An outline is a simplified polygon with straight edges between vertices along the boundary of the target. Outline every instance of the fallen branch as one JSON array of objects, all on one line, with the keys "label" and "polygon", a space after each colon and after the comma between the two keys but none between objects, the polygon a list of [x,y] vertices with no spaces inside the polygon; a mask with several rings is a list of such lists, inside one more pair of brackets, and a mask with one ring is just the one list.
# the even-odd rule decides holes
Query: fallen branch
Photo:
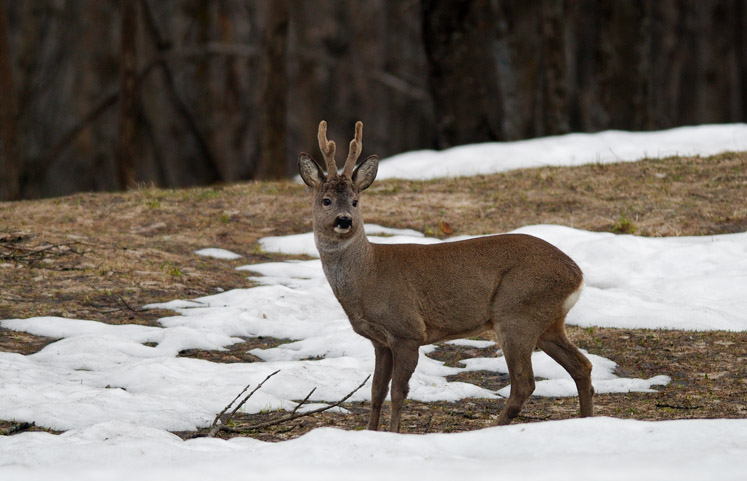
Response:
[{"label": "fallen branch", "polygon": [[424,434],[428,434],[430,431],[432,424],[433,418],[433,414],[430,414],[430,415],[426,424],[424,428]]},{"label": "fallen branch", "polygon": [[[298,409],[307,401],[316,389],[312,389],[302,401],[296,405],[292,412],[287,415],[275,420],[256,424],[244,427],[240,429],[231,428],[225,424],[218,425],[211,429],[209,436],[213,437],[217,432],[222,431],[233,433],[239,433],[249,431],[254,431],[289,422],[299,418],[313,415],[338,407],[363,387],[367,383],[371,376],[369,375],[363,381],[363,382],[341,399],[330,405],[313,410],[301,413],[297,413]],[[259,388],[259,385],[255,390]]]},{"label": "fallen branch", "polygon": [[117,296],[121,304],[123,304],[126,309],[134,313],[138,316],[140,316],[140,315],[143,310],[134,308],[120,295]]},{"label": "fallen branch", "polygon": [[693,410],[700,409],[704,406],[695,405],[697,406],[672,405],[673,404],[663,403],[656,403],[656,407],[659,408],[666,408],[682,410]]},{"label": "fallen branch", "polygon": [[544,421],[548,420],[552,416],[548,415],[542,416],[521,415],[520,415],[520,419],[530,421]]},{"label": "fallen branch", "polygon": [[306,403],[311,396],[316,390],[315,386],[306,396],[301,402],[296,405],[290,415],[294,415],[302,405]]},{"label": "fallen branch", "polygon": [[343,398],[331,405],[295,415],[296,409],[290,414],[281,418],[276,420],[248,426],[242,430],[246,431],[257,430],[291,421],[301,417],[309,416],[329,410],[339,406],[364,386],[371,376],[369,374],[361,384]]},{"label": "fallen branch", "polygon": [[221,430],[225,430],[227,425],[235,414],[262,385],[268,380],[279,372],[280,372],[280,369],[270,374],[251,391],[236,407],[225,419],[222,419],[223,416],[238,398],[247,391],[250,385],[249,384],[216,416],[212,424],[208,436],[213,437]]},{"label": "fallen branch", "polygon": [[0,252],[0,259],[8,261],[25,262],[33,262],[50,257],[60,257],[69,254],[80,254],[80,252],[71,247],[79,242],[70,242],[72,243],[53,244],[33,249],[12,245],[10,246],[0,245],[7,252]]}]

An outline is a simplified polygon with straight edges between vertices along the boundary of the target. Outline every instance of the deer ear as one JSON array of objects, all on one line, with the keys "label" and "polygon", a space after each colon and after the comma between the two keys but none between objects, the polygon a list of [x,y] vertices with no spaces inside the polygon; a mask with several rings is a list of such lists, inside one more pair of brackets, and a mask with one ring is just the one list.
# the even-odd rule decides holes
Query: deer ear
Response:
[{"label": "deer ear", "polygon": [[314,159],[309,155],[305,153],[300,153],[298,160],[298,168],[300,176],[307,185],[314,188],[322,184],[326,179],[324,173]]},{"label": "deer ear", "polygon": [[373,182],[377,174],[379,161],[379,157],[376,155],[371,155],[358,165],[353,172],[352,176],[352,180],[358,191],[362,191],[368,188]]}]

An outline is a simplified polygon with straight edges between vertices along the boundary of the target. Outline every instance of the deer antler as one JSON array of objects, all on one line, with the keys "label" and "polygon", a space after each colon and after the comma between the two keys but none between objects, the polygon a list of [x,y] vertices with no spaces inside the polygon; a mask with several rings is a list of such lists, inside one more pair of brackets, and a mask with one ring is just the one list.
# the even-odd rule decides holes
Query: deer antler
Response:
[{"label": "deer antler", "polygon": [[322,120],[319,125],[318,130],[318,140],[320,149],[326,165],[328,180],[338,175],[336,163],[334,158],[335,154],[336,146],[334,141],[327,141],[327,125],[326,121]]},{"label": "deer antler", "polygon": [[342,173],[343,177],[352,178],[353,169],[358,158],[362,150],[362,133],[363,125],[361,121],[355,123],[355,137],[351,141],[349,147],[349,152]]}]

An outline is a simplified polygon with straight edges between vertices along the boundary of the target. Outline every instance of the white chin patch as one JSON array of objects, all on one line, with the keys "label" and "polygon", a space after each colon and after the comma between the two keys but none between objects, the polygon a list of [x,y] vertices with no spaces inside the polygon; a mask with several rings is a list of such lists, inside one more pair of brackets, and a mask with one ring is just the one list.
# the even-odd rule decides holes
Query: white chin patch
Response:
[{"label": "white chin patch", "polygon": [[344,228],[337,226],[335,228],[334,226],[334,231],[340,234],[345,234],[349,232],[350,232],[351,228],[350,227]]}]

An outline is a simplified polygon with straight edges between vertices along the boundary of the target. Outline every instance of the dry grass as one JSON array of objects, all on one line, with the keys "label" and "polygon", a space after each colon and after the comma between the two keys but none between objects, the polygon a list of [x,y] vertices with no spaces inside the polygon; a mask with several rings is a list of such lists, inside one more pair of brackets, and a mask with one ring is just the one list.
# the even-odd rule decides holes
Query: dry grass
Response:
[{"label": "dry grass", "polygon": [[649,236],[696,235],[747,231],[747,205],[743,200],[747,191],[746,154],[726,154],[711,157],[652,159],[634,163],[594,164],[573,168],[551,168],[527,169],[496,175],[428,182],[392,181],[375,184],[372,189],[377,195],[367,200],[370,205],[368,218],[375,222],[400,220],[416,230],[432,230],[438,235],[440,220],[446,220],[456,233],[482,234],[508,230],[535,223],[561,224],[595,231],[614,231]]},{"label": "dry grass", "polygon": [[[53,315],[115,323],[153,324],[169,312],[140,310],[143,304],[213,294],[216,290],[250,286],[244,274],[231,268],[243,264],[284,258],[262,252],[256,241],[261,237],[310,231],[310,195],[306,188],[288,181],[174,190],[145,187],[125,193],[77,195],[55,199],[0,204],[0,319]],[[376,182],[362,199],[366,222],[413,229],[437,236],[502,232],[528,224],[555,223],[584,229],[654,236],[714,234],[747,231],[747,152],[706,157],[651,159],[639,162],[564,168],[529,169],[495,175],[424,182],[393,180]],[[745,417],[745,368],[747,337],[744,333],[692,333],[671,331],[571,330],[571,336],[580,346],[618,362],[621,372],[636,376],[671,375],[675,381],[655,394],[596,397],[600,414],[653,419],[689,417]],[[413,432],[465,430],[487,425],[498,410],[498,404],[475,400],[462,403],[421,404],[410,402],[403,425]],[[368,407],[351,404],[352,416],[328,414],[255,435],[275,440],[295,436],[317,425],[363,426]],[[525,420],[567,418],[575,412],[576,399],[532,399],[524,411]],[[51,340],[0,329],[0,350],[29,354],[40,349]],[[249,339],[224,353],[192,351],[181,354],[224,362],[254,362],[244,351],[258,344],[278,341]],[[194,256],[195,249],[218,246],[244,255],[234,262]],[[504,381],[479,372],[470,381],[485,385]],[[459,354],[444,350],[440,355],[452,363],[459,359]]]}]

